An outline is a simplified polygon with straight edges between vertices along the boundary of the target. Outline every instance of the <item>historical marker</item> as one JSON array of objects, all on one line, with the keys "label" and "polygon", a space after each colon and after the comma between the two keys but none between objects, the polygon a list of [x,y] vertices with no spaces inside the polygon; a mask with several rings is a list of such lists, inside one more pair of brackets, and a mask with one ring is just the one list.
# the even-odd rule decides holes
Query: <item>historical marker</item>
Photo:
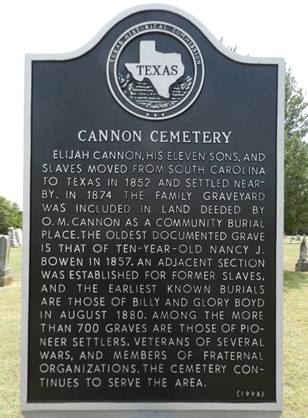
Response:
[{"label": "historical marker", "polygon": [[198,22],[181,12],[164,6],[131,9],[106,28],[80,52],[64,55],[29,55],[26,64],[26,180],[25,217],[26,249],[24,255],[22,397],[24,411],[73,410],[101,410],[136,411],[177,411],[178,416],[191,410],[245,410],[245,417],[258,415],[256,411],[271,411],[275,417],[281,408],[281,284],[283,120],[283,63],[282,59],[241,57],[226,49]]}]

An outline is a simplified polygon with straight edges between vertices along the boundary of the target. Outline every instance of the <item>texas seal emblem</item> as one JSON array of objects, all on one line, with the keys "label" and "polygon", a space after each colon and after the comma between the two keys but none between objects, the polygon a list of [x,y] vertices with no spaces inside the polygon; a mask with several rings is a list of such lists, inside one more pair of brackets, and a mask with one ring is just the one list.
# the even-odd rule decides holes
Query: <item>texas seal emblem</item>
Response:
[{"label": "texas seal emblem", "polygon": [[145,119],[158,120],[170,118],[180,114],[190,107],[200,93],[204,80],[204,63],[202,55],[198,46],[191,36],[178,27],[164,22],[145,22],[128,29],[117,40],[111,49],[107,62],[107,79],[111,92],[120,105],[131,113]]}]

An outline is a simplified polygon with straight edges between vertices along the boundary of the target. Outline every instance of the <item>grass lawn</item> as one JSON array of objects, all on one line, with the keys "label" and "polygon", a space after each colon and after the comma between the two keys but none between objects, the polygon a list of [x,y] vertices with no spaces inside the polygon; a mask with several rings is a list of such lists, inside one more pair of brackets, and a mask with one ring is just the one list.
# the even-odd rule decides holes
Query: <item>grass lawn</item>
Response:
[{"label": "grass lawn", "polygon": [[[299,247],[299,242],[290,243],[286,240],[284,246],[285,253],[284,266],[285,270],[284,281],[284,411],[283,418],[308,418],[308,273],[294,273],[294,265],[298,257]],[[0,410],[0,418],[22,417],[19,411],[19,359],[20,337],[20,314],[21,280],[20,269],[21,249],[11,249],[11,267],[14,277],[14,284],[0,289]]]},{"label": "grass lawn", "polygon": [[294,265],[299,253],[299,244],[289,244],[284,244],[284,266],[285,270],[284,277],[284,402],[285,406],[283,418],[308,418],[308,273],[294,273]]},{"label": "grass lawn", "polygon": [[12,285],[0,288],[0,418],[21,417],[19,403],[19,363],[20,341],[20,313],[21,291],[21,248],[11,248],[10,267],[14,277],[14,281]]}]

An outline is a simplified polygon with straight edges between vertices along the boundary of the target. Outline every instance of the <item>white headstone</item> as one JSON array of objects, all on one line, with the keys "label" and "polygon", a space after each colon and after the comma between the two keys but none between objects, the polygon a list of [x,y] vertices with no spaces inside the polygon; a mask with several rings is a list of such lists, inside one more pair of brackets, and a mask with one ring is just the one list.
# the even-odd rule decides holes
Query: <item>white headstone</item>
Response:
[{"label": "white headstone", "polygon": [[16,238],[16,242],[18,246],[22,246],[22,230],[19,228],[18,228],[14,230],[15,238]]},{"label": "white headstone", "polygon": [[17,247],[18,245],[16,239],[14,227],[9,227],[8,230],[8,234],[10,242],[10,245],[13,247]]}]

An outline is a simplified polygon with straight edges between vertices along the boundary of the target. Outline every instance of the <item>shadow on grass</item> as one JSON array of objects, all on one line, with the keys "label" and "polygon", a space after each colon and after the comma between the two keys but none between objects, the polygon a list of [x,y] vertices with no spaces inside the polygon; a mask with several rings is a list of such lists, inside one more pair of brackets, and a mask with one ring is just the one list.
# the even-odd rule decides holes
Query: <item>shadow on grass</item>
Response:
[{"label": "shadow on grass", "polygon": [[284,271],[284,290],[300,289],[304,287],[308,287],[308,273],[286,271]]}]

